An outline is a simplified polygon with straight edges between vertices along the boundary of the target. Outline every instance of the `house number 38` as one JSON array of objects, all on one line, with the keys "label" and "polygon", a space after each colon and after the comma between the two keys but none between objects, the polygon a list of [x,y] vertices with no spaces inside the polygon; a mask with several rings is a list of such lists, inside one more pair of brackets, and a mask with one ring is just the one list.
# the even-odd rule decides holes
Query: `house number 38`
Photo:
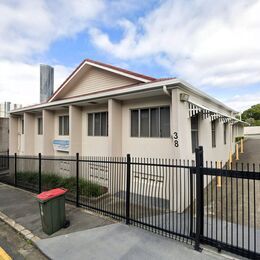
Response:
[{"label": "house number 38", "polygon": [[178,133],[176,132],[173,133],[174,145],[175,147],[179,147],[178,137]]}]

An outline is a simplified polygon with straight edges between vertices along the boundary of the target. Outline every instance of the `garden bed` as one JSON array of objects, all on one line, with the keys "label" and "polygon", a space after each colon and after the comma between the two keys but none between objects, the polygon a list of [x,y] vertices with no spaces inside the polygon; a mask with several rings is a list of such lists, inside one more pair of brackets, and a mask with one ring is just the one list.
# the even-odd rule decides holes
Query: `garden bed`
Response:
[{"label": "garden bed", "polygon": [[[76,194],[76,177],[63,177],[56,174],[50,173],[42,173],[41,177],[42,191],[51,189],[61,187],[68,189],[71,194]],[[108,188],[93,182],[79,178],[79,195],[89,198],[97,198],[108,192]],[[26,187],[34,191],[38,191],[39,178],[39,174],[36,172],[17,172],[17,183],[21,186]]]}]

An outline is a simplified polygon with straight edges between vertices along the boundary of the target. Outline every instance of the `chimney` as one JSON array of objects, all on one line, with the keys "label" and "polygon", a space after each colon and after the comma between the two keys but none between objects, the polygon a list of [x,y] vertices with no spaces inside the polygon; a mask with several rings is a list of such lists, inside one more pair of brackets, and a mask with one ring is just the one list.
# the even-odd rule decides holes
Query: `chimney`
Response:
[{"label": "chimney", "polygon": [[54,85],[54,68],[48,65],[45,65],[41,64],[40,67],[40,102],[46,102],[53,93]]}]

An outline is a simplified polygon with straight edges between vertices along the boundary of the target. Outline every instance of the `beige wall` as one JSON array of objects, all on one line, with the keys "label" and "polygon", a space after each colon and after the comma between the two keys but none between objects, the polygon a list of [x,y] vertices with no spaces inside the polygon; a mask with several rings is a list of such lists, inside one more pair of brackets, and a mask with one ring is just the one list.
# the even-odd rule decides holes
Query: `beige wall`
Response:
[{"label": "beige wall", "polygon": [[9,119],[9,153],[11,154],[18,153],[18,124],[19,118],[11,115]]},{"label": "beige wall", "polygon": [[108,139],[109,155],[112,156],[121,156],[122,154],[122,106],[121,102],[116,100],[110,99],[108,102],[108,123],[109,121],[108,128],[108,132],[109,134]]},{"label": "beige wall", "polygon": [[[127,101],[122,104],[122,154],[124,157],[128,153],[132,156],[136,157],[140,156],[141,157],[149,157],[173,158],[177,155],[178,151],[173,147],[173,143],[171,138],[151,138],[131,137],[130,112],[131,109],[135,109],[148,107],[152,107],[163,106],[167,105],[171,106],[171,98],[167,96],[161,96],[163,97],[143,99],[132,101]],[[175,120],[174,115],[171,114],[171,121]]]},{"label": "beige wall", "polygon": [[97,68],[92,67],[88,67],[79,73],[76,77],[76,82],[73,83],[73,87],[69,87],[69,85],[56,97],[59,98],[66,98],[80,95],[84,95],[95,92],[110,89],[117,87],[133,84],[139,81],[132,79],[110,72]]},{"label": "beige wall", "polygon": [[25,143],[24,134],[22,132],[22,122],[23,116],[19,118],[18,121],[18,137],[17,135],[18,143],[18,153],[20,154],[24,154],[25,150]]},{"label": "beige wall", "polygon": [[43,135],[39,135],[38,132],[38,118],[42,117],[40,116],[35,116],[34,119],[34,127],[35,131],[34,138],[35,136],[34,143],[34,153],[35,155],[41,153],[43,153]]},{"label": "beige wall", "polygon": [[[12,117],[10,121],[11,130],[11,135],[19,137],[13,139],[11,146],[13,151],[17,150],[22,154],[37,154],[39,151],[46,155],[59,155],[61,156],[74,155],[78,152],[83,155],[90,156],[124,156],[128,153],[135,157],[162,158],[185,159],[195,159],[194,153],[192,153],[191,140],[191,128],[188,107],[188,103],[180,101],[180,93],[184,92],[179,89],[173,89],[170,97],[165,94],[155,97],[143,98],[121,101],[110,99],[106,104],[88,105],[82,107],[71,105],[70,107],[55,111],[47,110],[43,110],[43,136],[37,136],[37,116],[29,113],[24,113],[25,123],[25,135],[21,135],[21,119],[16,119]],[[171,134],[171,138],[142,138],[130,136],[130,110],[139,108],[165,106],[166,105],[170,106]],[[227,160],[230,151],[234,146],[234,142],[231,143],[231,125],[228,123],[227,132],[227,144],[224,146],[223,127],[223,122],[219,120],[216,121],[216,148],[212,148],[211,133],[211,122],[210,117],[206,119],[199,118],[199,145],[203,146],[205,160],[211,161],[222,160],[223,162]],[[88,125],[87,118],[87,113],[99,112],[108,111],[108,136],[104,137],[100,136],[88,136],[87,129]],[[59,136],[59,115],[70,115],[70,136]],[[54,151],[52,143],[53,139],[70,140],[70,153],[64,152]],[[190,99],[211,109],[216,109],[221,110],[217,106],[197,96],[192,95],[189,93]],[[241,135],[243,127],[234,125],[233,136]],[[174,132],[178,134],[178,140],[174,139]],[[175,141],[179,143],[175,147]]]},{"label": "beige wall", "polygon": [[74,155],[77,153],[83,154],[82,153],[82,114],[81,107],[79,107],[71,105],[69,108],[69,123],[70,143],[70,155]]},{"label": "beige wall", "polygon": [[52,142],[54,138],[54,131],[55,133],[54,125],[54,121],[55,115],[53,111],[45,110],[44,109],[42,113],[43,117],[43,133],[42,137],[43,139],[42,143],[43,147],[43,155],[53,155],[54,153]]},{"label": "beige wall", "polygon": [[99,112],[103,112],[108,111],[108,109],[107,105],[95,105],[97,106],[92,106],[86,107],[82,109],[82,154],[86,156],[109,156],[108,137],[98,136],[88,136],[88,131],[87,133],[88,125],[87,114],[90,113]]},{"label": "beige wall", "polygon": [[[230,135],[231,124],[228,124],[227,131],[227,141],[225,146],[224,143],[224,122],[220,120],[216,120],[216,147],[212,147],[211,122],[211,118],[209,117],[203,120],[201,116],[199,118],[199,145],[203,146],[204,152],[204,161],[214,161],[221,160],[225,163],[228,159],[229,153],[232,148],[231,140]],[[186,102],[181,102],[179,97],[181,93],[185,92],[179,89],[175,89],[172,93],[173,106],[178,106],[175,110],[177,113],[176,117],[179,119],[174,123],[179,126],[173,130],[178,129],[179,133],[178,135],[179,137],[180,153],[179,155],[181,159],[195,159],[195,155],[192,151],[191,138],[191,120],[189,116],[188,103]],[[187,93],[192,101],[205,106],[210,109],[214,109],[226,114],[229,112],[224,110],[213,103],[208,102],[204,99],[197,96],[191,95],[191,93]]]}]

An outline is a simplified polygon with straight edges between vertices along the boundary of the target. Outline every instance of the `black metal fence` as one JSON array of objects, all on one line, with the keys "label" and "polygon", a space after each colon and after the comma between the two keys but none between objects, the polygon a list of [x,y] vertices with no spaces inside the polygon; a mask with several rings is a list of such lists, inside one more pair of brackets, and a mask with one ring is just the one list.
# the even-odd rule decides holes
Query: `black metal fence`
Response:
[{"label": "black metal fence", "polygon": [[0,171],[3,172],[4,170],[8,170],[9,168],[9,158],[8,160],[9,151],[1,151],[0,154]]},{"label": "black metal fence", "polygon": [[84,207],[136,226],[173,238],[193,244],[196,250],[200,250],[200,243],[210,244],[219,250],[223,249],[249,258],[260,259],[260,170],[259,165],[242,165],[217,164],[203,161],[203,150],[201,146],[196,151],[196,161],[165,159],[135,158],[129,156],[125,157],[86,157],[77,155],[72,157],[30,156],[16,156],[0,155],[0,172],[4,169],[1,165],[8,165],[9,171],[8,175],[0,176],[0,181],[38,193],[42,191],[57,187],[64,187],[70,189],[65,199],[79,206]]}]

